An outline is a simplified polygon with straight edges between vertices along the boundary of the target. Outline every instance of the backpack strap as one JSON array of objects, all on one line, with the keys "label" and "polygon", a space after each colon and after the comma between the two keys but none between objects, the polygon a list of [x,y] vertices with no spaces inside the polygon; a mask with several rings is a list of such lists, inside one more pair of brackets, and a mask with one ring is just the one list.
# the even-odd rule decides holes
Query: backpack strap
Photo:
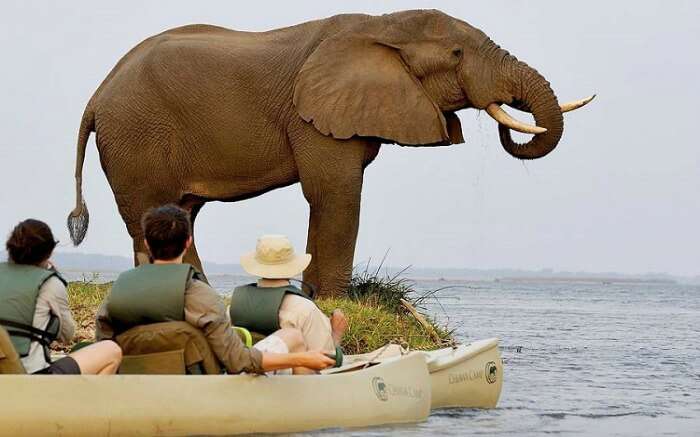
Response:
[{"label": "backpack strap", "polygon": [[[312,284],[295,278],[290,278],[290,284],[292,281],[300,284],[299,290],[300,289],[312,302],[315,298],[317,292],[317,288]],[[304,291],[304,287],[306,287],[307,288],[309,292]]]},{"label": "backpack strap", "polygon": [[58,337],[58,318],[51,313],[48,325],[48,330],[42,330],[29,325],[5,319],[0,319],[0,324],[8,328],[7,330],[8,334],[12,336],[28,338],[32,341],[36,341],[42,345],[45,359],[47,363],[51,364],[52,360],[49,352],[51,343]]}]

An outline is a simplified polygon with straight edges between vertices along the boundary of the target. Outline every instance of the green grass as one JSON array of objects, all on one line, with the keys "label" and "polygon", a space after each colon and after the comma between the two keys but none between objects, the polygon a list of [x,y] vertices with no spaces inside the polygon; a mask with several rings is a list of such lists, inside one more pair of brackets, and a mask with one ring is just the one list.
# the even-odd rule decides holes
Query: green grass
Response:
[{"label": "green grass", "polygon": [[[321,298],[316,301],[321,310],[329,315],[335,307],[342,309],[349,321],[349,327],[343,339],[342,346],[346,354],[351,354],[367,352],[392,342],[414,349],[433,349],[453,343],[452,331],[436,323],[428,316],[425,317],[438,334],[440,340],[433,338],[426,330],[405,308],[401,303],[402,298],[418,307],[426,299],[434,296],[438,289],[418,296],[412,281],[396,276],[381,275],[378,271],[365,271],[354,274],[346,296]],[[111,288],[111,283],[101,284],[94,282],[97,278],[70,283],[68,288],[69,302],[77,325],[75,342],[94,339],[95,316],[100,304]],[[67,350],[62,347],[58,350]]]},{"label": "green grass", "polygon": [[349,328],[343,339],[343,349],[350,354],[361,353],[376,349],[388,343],[396,343],[412,349],[433,349],[454,343],[451,330],[436,323],[430,316],[422,314],[438,335],[439,340],[433,337],[400,302],[404,300],[419,308],[426,299],[433,298],[439,290],[432,290],[419,295],[415,288],[415,282],[400,276],[406,269],[395,275],[381,274],[381,265],[374,270],[366,268],[362,271],[355,271],[351,279],[350,285],[346,296],[337,298],[321,298],[316,302],[324,312],[329,313],[335,308],[341,308],[349,319]]},{"label": "green grass", "polygon": [[380,305],[343,298],[323,298],[316,302],[324,312],[329,313],[336,308],[340,308],[346,315],[350,326],[343,338],[342,345],[344,351],[348,354],[364,353],[381,347],[388,343],[395,343],[413,349],[434,349],[451,343],[451,332],[442,327],[434,326],[441,338],[440,342],[435,341],[425,329],[409,314],[405,311],[393,312]]}]

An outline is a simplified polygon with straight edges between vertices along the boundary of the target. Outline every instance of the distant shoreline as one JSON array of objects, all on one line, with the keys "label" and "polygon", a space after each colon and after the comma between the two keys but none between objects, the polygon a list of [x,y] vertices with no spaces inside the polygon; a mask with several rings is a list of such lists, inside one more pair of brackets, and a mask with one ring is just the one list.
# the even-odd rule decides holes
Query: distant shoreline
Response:
[{"label": "distant shoreline", "polygon": [[[543,283],[650,284],[687,284],[696,285],[700,284],[700,275],[688,276],[681,276],[662,273],[631,273],[568,271],[558,271],[551,269],[532,270],[503,268],[499,269],[457,268],[436,268],[412,266],[406,269],[385,266],[380,268],[380,273],[392,276],[397,275],[411,280],[437,282],[482,282]],[[109,276],[116,275],[133,267],[133,259],[122,256],[57,252],[52,259],[60,270],[77,276],[83,274],[88,277],[93,272]],[[204,261],[205,272],[211,276],[248,277],[239,264],[224,264]],[[356,271],[375,271],[377,266],[367,267],[365,263],[359,262],[356,266]]]},{"label": "distant shoreline", "polygon": [[674,279],[649,279],[641,278],[589,277],[585,276],[575,277],[558,277],[554,276],[550,277],[543,276],[523,277],[468,278],[452,277],[414,276],[409,274],[404,277],[410,280],[419,281],[442,282],[458,283],[485,282],[524,283],[571,283],[612,284],[620,283],[625,284],[678,284],[679,282]]},{"label": "distant shoreline", "polygon": [[671,279],[661,279],[629,278],[586,277],[507,277],[494,279],[497,282],[536,282],[540,283],[545,282],[559,283],[563,282],[568,283],[594,283],[613,284],[617,283],[632,284],[677,284],[678,281]]},{"label": "distant shoreline", "polygon": [[[647,284],[654,285],[665,284],[672,285],[680,283],[673,279],[620,278],[608,277],[588,277],[584,276],[578,277],[548,277],[544,276],[520,277],[474,278],[423,276],[414,276],[407,274],[405,278],[411,281],[444,283],[472,283],[476,282],[517,283],[546,283],[609,284]],[[122,272],[115,270],[103,270],[95,271],[75,269],[61,269],[65,275],[74,280],[78,280],[81,275],[88,280],[99,283],[112,281]],[[247,281],[253,281],[253,277],[245,273],[209,273],[208,277],[225,277],[243,279]],[[96,276],[91,279],[91,275]]]}]

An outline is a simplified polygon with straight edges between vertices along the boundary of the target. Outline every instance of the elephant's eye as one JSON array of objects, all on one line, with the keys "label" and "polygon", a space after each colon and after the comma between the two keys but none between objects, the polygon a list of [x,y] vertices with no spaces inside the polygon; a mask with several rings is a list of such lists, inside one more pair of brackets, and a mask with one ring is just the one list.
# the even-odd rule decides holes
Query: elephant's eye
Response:
[{"label": "elephant's eye", "polygon": [[462,55],[462,49],[460,48],[454,48],[452,51],[452,53],[455,57],[460,58]]}]

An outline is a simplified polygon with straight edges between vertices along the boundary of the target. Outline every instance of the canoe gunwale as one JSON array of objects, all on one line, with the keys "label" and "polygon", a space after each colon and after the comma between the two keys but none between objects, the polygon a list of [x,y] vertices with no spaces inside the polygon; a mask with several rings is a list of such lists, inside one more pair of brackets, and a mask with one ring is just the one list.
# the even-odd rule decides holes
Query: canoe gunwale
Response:
[{"label": "canoe gunwale", "polygon": [[[423,352],[426,356],[428,368],[431,373],[447,369],[460,364],[492,349],[499,347],[499,338],[492,338],[490,339],[481,340],[468,344],[451,348],[452,353],[443,355],[431,356],[430,352]],[[454,353],[459,351],[461,352],[457,355]]]}]

